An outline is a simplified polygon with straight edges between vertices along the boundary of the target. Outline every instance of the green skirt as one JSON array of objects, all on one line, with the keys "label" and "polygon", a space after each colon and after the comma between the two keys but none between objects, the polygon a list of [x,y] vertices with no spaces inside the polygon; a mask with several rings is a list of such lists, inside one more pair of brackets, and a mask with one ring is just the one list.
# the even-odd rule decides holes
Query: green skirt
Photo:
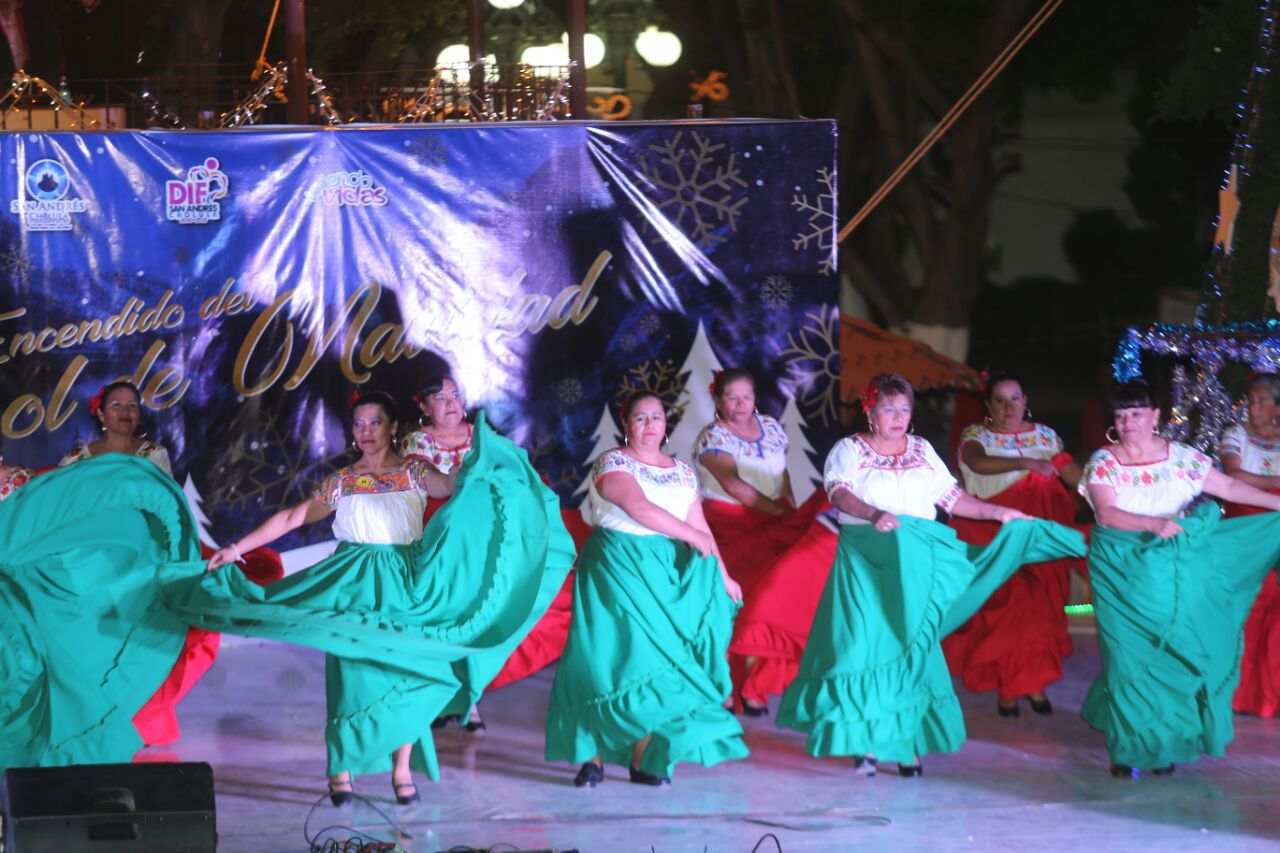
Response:
[{"label": "green skirt", "polygon": [[337,552],[304,571],[262,588],[230,565],[196,579],[177,579],[164,585],[165,604],[182,619],[205,629],[284,641],[325,650],[329,717],[326,728],[330,774],[389,771],[393,749],[412,742],[412,765],[436,780],[439,772],[429,723],[447,710],[469,707],[497,674],[505,660],[547,609],[573,564],[574,547],[561,519],[558,497],[543,484],[522,450],[487,427],[482,416],[475,426],[472,450],[460,469],[457,491],[431,519],[421,540],[409,546],[344,544]]},{"label": "green skirt", "polygon": [[143,744],[131,719],[163,683],[183,647],[187,624],[158,605],[160,568],[169,564],[176,575],[202,573],[197,532],[180,487],[148,460],[112,453],[42,475],[0,504],[0,708],[0,771],[8,767],[127,762]]},{"label": "green skirt", "polygon": [[1103,667],[1081,709],[1086,722],[1103,732],[1112,762],[1150,770],[1198,758],[1201,752],[1220,757],[1233,737],[1231,700],[1238,681],[1245,620],[1266,574],[1280,561],[1280,514],[1270,513],[1224,520],[1216,503],[1207,502],[1181,521],[1185,533],[1163,540],[1150,534],[1095,528],[1089,551],[1089,566]]},{"label": "green skirt", "polygon": [[869,525],[843,525],[833,567],[821,598],[796,679],[784,691],[777,717],[778,725],[808,733],[807,750],[815,756],[872,754],[886,761],[910,762],[927,753],[956,751],[965,739],[964,721],[940,643],[943,636],[961,626],[1020,565],[1086,553],[1082,534],[1055,523],[1039,520],[1009,522],[987,546],[970,546],[958,540],[953,529],[934,521],[902,516],[899,530],[882,534]]},{"label": "green skirt", "polygon": [[662,535],[634,535],[596,528],[584,545],[575,581],[572,616],[567,642],[558,666],[546,720],[546,759],[579,763],[600,754],[607,763],[630,764],[634,743],[652,734],[639,768],[658,776],[670,776],[677,761],[693,761],[707,766],[748,755],[740,724],[722,704],[732,690],[726,655],[737,606],[725,591],[717,563]]}]

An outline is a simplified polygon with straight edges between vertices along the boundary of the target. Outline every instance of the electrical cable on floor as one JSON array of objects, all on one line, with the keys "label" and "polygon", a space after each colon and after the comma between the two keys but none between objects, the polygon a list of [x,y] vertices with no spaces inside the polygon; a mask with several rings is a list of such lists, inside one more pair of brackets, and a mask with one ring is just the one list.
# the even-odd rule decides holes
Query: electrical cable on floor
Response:
[{"label": "electrical cable on floor", "polygon": [[[329,799],[329,794],[323,794],[312,806],[304,820],[303,833],[310,853],[405,853],[404,848],[397,842],[384,840],[343,825],[332,825],[324,827],[313,836],[309,835],[309,820],[320,804]],[[394,820],[375,803],[358,794],[353,794],[354,799],[361,801],[378,813],[390,827],[403,838],[413,838],[411,834],[402,829]],[[322,836],[331,832],[335,834],[346,833],[346,837],[333,837],[321,841]]]},{"label": "electrical cable on floor", "polygon": [[782,853],[782,846],[779,838],[774,833],[766,833],[760,838],[752,849],[751,853],[758,853],[761,847],[767,839],[772,839],[776,846],[777,853]]}]

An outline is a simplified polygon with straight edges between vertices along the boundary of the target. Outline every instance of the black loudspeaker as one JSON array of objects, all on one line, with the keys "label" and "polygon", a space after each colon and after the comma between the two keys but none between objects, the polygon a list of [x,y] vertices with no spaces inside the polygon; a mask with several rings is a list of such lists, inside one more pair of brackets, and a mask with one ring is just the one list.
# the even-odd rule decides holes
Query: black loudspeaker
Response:
[{"label": "black loudspeaker", "polygon": [[0,832],[0,853],[212,853],[216,847],[216,815],[212,768],[206,763],[145,763],[7,769],[0,784],[0,810],[4,822]]}]

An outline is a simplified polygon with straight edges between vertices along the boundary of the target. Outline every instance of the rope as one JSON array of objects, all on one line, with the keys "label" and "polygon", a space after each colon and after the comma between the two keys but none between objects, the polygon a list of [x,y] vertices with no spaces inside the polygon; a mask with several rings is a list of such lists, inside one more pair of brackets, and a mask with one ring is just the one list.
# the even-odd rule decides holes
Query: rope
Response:
[{"label": "rope", "polygon": [[260,53],[251,76],[251,80],[256,80],[263,71],[269,70],[272,66],[266,60],[266,53],[280,6],[281,0],[275,0],[274,6],[270,18]]},{"label": "rope", "polygon": [[839,232],[837,243],[842,242],[879,204],[926,154],[994,80],[1065,0],[1048,0],[1045,4],[1002,51],[909,155]]}]

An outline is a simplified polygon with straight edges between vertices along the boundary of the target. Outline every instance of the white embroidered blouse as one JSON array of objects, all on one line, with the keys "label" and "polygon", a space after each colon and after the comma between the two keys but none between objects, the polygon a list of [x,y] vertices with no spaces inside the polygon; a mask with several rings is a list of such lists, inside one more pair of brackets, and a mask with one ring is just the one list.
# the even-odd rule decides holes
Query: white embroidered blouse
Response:
[{"label": "white embroidered blouse", "polygon": [[604,452],[593,464],[588,495],[592,526],[638,535],[663,535],[638,523],[619,506],[602,498],[597,489],[598,480],[607,473],[621,471],[632,477],[640,487],[646,499],[682,520],[686,520],[690,509],[699,498],[697,477],[692,467],[678,458],[672,467],[651,466],[635,459],[618,448]]},{"label": "white embroidered blouse", "polygon": [[34,475],[33,470],[20,466],[12,466],[9,472],[0,479],[0,502],[14,494],[18,488],[31,481]]},{"label": "white embroidered blouse", "polygon": [[401,467],[381,474],[356,473],[350,466],[342,468],[325,478],[313,491],[312,498],[334,511],[333,532],[336,539],[355,543],[405,545],[418,540],[423,534],[423,517],[428,493],[427,478],[431,471],[430,466],[419,460],[411,460]]},{"label": "white embroidered blouse", "polygon": [[466,440],[462,445],[448,448],[439,445],[435,437],[425,428],[416,429],[406,436],[401,454],[406,458],[420,459],[429,463],[440,472],[446,474],[461,463],[472,446],[472,427],[468,423]]},{"label": "white embroidered blouse", "polygon": [[[134,454],[150,461],[172,478],[173,474],[169,456],[166,449],[162,445],[145,439]],[[77,446],[63,457],[58,463],[59,467],[66,466],[90,458],[92,454],[88,443],[84,443]]]},{"label": "white embroidered blouse", "polygon": [[[829,496],[844,487],[865,503],[895,515],[906,515],[929,519],[936,518],[936,506],[949,512],[962,494],[955,479],[929,443],[919,436],[908,435],[906,451],[896,455],[879,455],[861,436],[853,435],[838,441],[828,456],[824,468],[824,485]],[[840,524],[866,524],[871,522],[840,512],[839,517]]]},{"label": "white embroidered blouse", "polygon": [[[963,430],[960,437],[960,447],[971,441],[978,442],[989,457],[1017,457],[1050,460],[1064,451],[1064,445],[1056,432],[1043,424],[1034,423],[1031,429],[1014,433],[999,432],[981,424],[970,425]],[[961,454],[959,465],[966,492],[980,499],[985,500],[1002,492],[1030,473],[1024,469],[996,474],[979,474],[966,465]]]},{"label": "white embroidered blouse", "polygon": [[703,458],[709,454],[720,453],[728,455],[735,461],[739,478],[768,498],[777,500],[783,496],[786,472],[786,456],[789,444],[785,431],[775,419],[766,415],[757,415],[756,420],[760,427],[760,438],[754,441],[744,439],[722,424],[714,422],[703,429],[694,444],[694,457],[703,497],[735,504],[741,503],[727,493],[712,472],[703,465]]},{"label": "white embroidered blouse", "polygon": [[1205,479],[1214,466],[1210,457],[1184,444],[1170,441],[1165,459],[1147,464],[1130,465],[1121,462],[1109,448],[1101,448],[1092,455],[1085,468],[1078,489],[1093,508],[1093,503],[1088,490],[1088,485],[1103,485],[1112,488],[1117,496],[1116,507],[1127,512],[1169,519],[1180,517],[1203,489]]},{"label": "white embroidered blouse", "polygon": [[1218,454],[1219,458],[1225,454],[1234,454],[1239,456],[1243,470],[1248,473],[1263,476],[1280,476],[1280,441],[1269,441],[1250,436],[1242,424],[1237,424],[1225,429],[1219,443]]}]

